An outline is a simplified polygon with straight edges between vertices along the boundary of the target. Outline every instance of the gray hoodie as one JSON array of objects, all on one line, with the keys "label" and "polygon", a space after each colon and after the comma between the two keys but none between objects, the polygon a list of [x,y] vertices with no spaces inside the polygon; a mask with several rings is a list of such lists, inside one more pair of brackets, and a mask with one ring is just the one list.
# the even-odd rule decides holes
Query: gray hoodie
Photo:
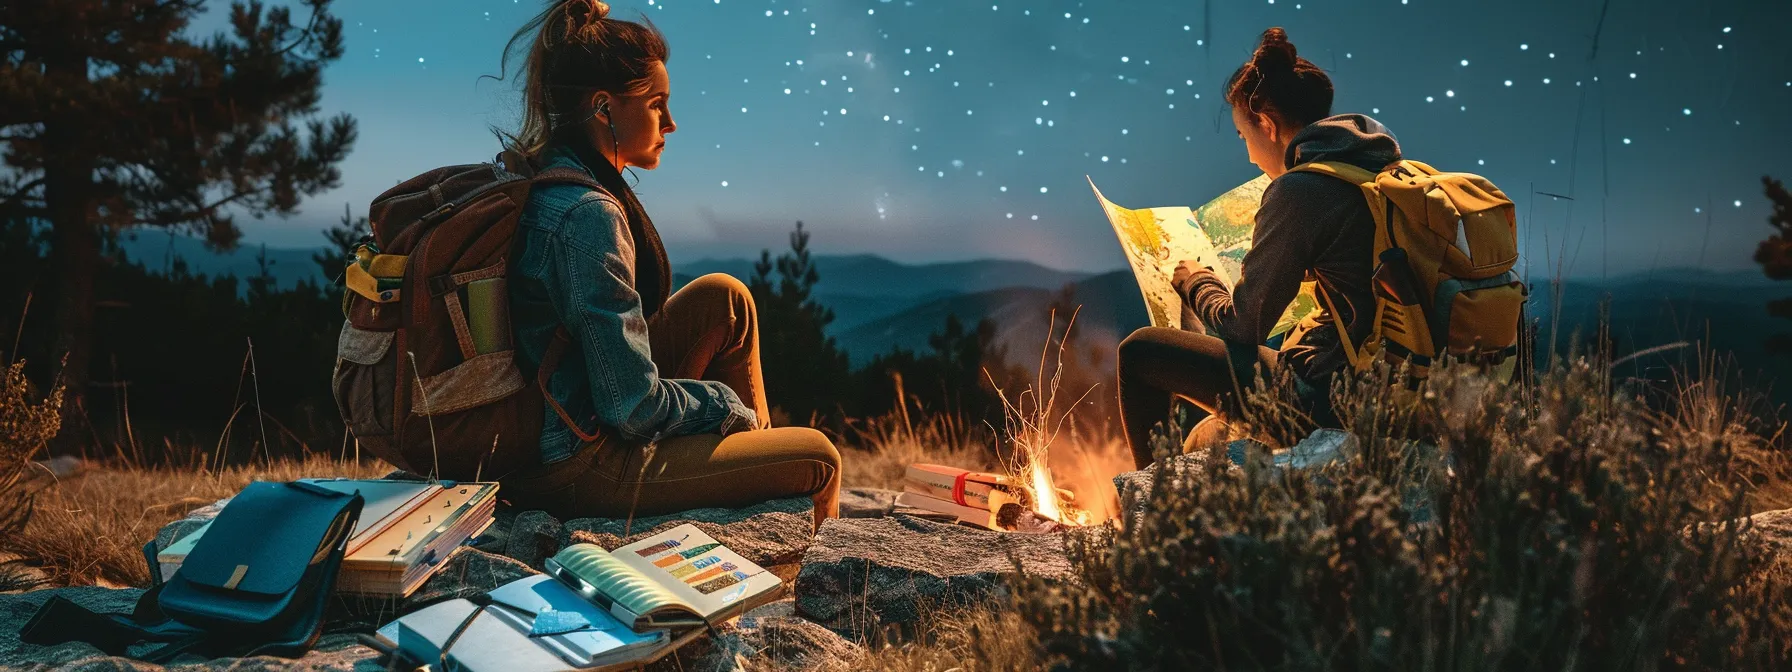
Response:
[{"label": "gray hoodie", "polygon": [[[1301,282],[1311,276],[1329,290],[1340,315],[1331,315],[1329,310],[1319,316],[1320,326],[1308,332],[1298,343],[1284,343],[1279,360],[1308,382],[1319,383],[1347,363],[1334,326],[1340,321],[1348,327],[1356,345],[1368,337],[1375,310],[1372,289],[1374,221],[1363,193],[1357,186],[1328,175],[1292,171],[1273,180],[1263,195],[1254,230],[1252,247],[1243,260],[1240,279],[1230,294],[1211,272],[1196,273],[1184,286],[1185,300],[1213,336],[1240,343],[1262,343],[1297,292]],[[1315,161],[1339,161],[1377,172],[1402,158],[1397,142],[1385,126],[1362,114],[1332,116],[1311,124],[1292,139],[1284,161],[1288,168]]]}]

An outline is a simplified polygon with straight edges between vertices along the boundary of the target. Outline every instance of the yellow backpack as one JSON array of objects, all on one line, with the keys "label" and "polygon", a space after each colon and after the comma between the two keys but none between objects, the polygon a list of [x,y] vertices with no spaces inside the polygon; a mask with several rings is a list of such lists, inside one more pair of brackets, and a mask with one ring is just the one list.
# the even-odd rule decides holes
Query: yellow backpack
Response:
[{"label": "yellow backpack", "polygon": [[[1354,345],[1346,328],[1337,329],[1350,365],[1361,372],[1378,359],[1408,362],[1416,375],[1423,376],[1432,363],[1444,357],[1475,363],[1502,377],[1510,377],[1518,362],[1523,306],[1529,292],[1514,270],[1518,255],[1514,204],[1492,182],[1474,174],[1441,172],[1424,163],[1408,160],[1393,164],[1378,174],[1344,162],[1308,162],[1293,169],[1330,175],[1360,186],[1375,220],[1374,267],[1375,318],[1369,339]],[[1322,282],[1318,291],[1330,313],[1338,314]]]}]

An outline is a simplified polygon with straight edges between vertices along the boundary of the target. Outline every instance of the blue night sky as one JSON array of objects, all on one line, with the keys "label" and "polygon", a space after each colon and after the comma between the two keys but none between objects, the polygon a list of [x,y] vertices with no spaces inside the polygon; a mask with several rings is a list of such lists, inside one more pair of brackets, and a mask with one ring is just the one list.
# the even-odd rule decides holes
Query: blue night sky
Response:
[{"label": "blue night sky", "polygon": [[[1112,200],[1131,207],[1198,204],[1255,175],[1218,92],[1267,26],[1285,26],[1301,53],[1329,71],[1337,86],[1336,112],[1366,112],[1392,127],[1409,158],[1490,177],[1518,201],[1531,274],[1562,265],[1569,275],[1598,277],[1671,266],[1748,267],[1755,243],[1770,233],[1760,175],[1790,178],[1792,82],[1792,2],[1627,0],[1613,3],[1599,30],[1600,0],[1469,3],[1434,0],[1089,0],[623,0],[613,4],[613,18],[650,17],[669,37],[675,132],[658,171],[638,171],[640,195],[662,232],[674,261],[756,255],[761,247],[781,248],[795,220],[804,220],[819,254],[874,253],[910,263],[1002,256],[1092,272],[1122,267],[1122,255],[1082,176],[1090,174]],[[360,140],[344,165],[342,187],[311,199],[295,218],[242,221],[246,243],[290,248],[322,245],[320,230],[340,217],[345,202],[359,215],[379,191],[432,166],[488,160],[498,148],[488,127],[515,124],[514,80],[494,83],[503,42],[543,4],[537,0],[337,0],[349,52],[326,72],[325,112],[351,112],[360,122]],[[1531,191],[1570,195],[1572,202],[1531,195]]]}]

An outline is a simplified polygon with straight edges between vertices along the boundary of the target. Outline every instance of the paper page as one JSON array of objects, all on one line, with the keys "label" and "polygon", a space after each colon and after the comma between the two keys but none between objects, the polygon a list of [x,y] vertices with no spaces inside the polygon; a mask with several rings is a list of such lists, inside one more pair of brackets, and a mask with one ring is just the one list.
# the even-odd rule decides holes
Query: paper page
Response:
[{"label": "paper page", "polygon": [[1177,260],[1172,260],[1168,234],[1151,211],[1122,208],[1105,198],[1090,178],[1090,184],[1104,212],[1115,232],[1141,290],[1151,326],[1181,328],[1181,301],[1170,284],[1171,273]]},{"label": "paper page", "polygon": [[356,545],[366,553],[352,553],[348,559],[351,564],[358,566],[365,562],[387,563],[407,566],[417,563],[430,542],[479,509],[496,492],[494,483],[459,483],[453,488],[439,488],[410,515],[401,517],[388,527]]},{"label": "paper page", "polygon": [[563,548],[552,559],[567,571],[589,585],[596,595],[587,595],[590,599],[599,600],[599,606],[609,609],[613,615],[634,627],[642,625],[641,619],[659,610],[677,608],[696,614],[700,613],[696,606],[631,564],[624,561],[621,548],[613,553],[594,544],[582,543]]},{"label": "paper page", "polygon": [[[659,644],[666,638],[663,629],[637,633],[609,613],[581,597],[563,584],[546,575],[534,575],[504,585],[488,593],[494,601],[531,613],[539,613],[548,609],[579,614],[591,623],[591,629],[536,638],[559,652],[569,663],[587,667],[592,659],[611,653]],[[522,617],[513,611],[498,609],[500,615]],[[531,628],[532,621],[521,626],[525,633]]]},{"label": "paper page", "polygon": [[614,555],[694,607],[702,618],[709,620],[740,605],[781,586],[781,579],[722,545],[693,525],[687,523],[616,550]]},{"label": "paper page", "polygon": [[362,512],[352,533],[348,553],[352,554],[372,539],[371,532],[376,534],[389,526],[431,494],[441,489],[439,485],[427,483],[385,480],[351,479],[300,479],[308,483],[337,492],[350,493],[360,492],[364,500]]},{"label": "paper page", "polygon": [[[514,619],[499,618],[500,608],[488,607],[475,618],[451,647],[449,653],[457,668],[466,672],[527,672],[560,670],[568,668],[568,662],[551,650],[540,645],[517,628]],[[398,619],[394,641],[408,656],[431,665],[439,658],[441,645],[466,618],[478,607],[464,598],[435,604]]]}]

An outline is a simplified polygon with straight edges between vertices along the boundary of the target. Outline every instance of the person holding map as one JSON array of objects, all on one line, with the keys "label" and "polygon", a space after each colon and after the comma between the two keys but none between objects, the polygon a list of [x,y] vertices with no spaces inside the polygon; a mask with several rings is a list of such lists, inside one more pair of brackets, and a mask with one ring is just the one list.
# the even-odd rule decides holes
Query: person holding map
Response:
[{"label": "person holding map", "polygon": [[[1127,438],[1140,469],[1153,461],[1148,431],[1167,418],[1177,398],[1192,402],[1205,416],[1185,444],[1185,451],[1224,436],[1224,414],[1236,408],[1237,393],[1261,371],[1266,380],[1284,372],[1292,377],[1299,399],[1317,423],[1335,426],[1328,399],[1331,377],[1348,363],[1336,330],[1343,324],[1357,344],[1369,335],[1374,317],[1373,272],[1374,218],[1358,186],[1326,175],[1289,170],[1311,161],[1339,161],[1377,172],[1402,158],[1396,139],[1384,126],[1363,114],[1332,115],[1333,85],[1326,73],[1298,53],[1281,28],[1267,29],[1251,59],[1229,77],[1224,96],[1251,160],[1272,180],[1262,194],[1248,251],[1230,289],[1205,260],[1182,260],[1169,283],[1183,302],[1182,330],[1161,325],[1139,329],[1121,343],[1118,355],[1119,397]],[[1322,309],[1275,350],[1264,345],[1307,279],[1316,280],[1335,299],[1338,315]]]}]

